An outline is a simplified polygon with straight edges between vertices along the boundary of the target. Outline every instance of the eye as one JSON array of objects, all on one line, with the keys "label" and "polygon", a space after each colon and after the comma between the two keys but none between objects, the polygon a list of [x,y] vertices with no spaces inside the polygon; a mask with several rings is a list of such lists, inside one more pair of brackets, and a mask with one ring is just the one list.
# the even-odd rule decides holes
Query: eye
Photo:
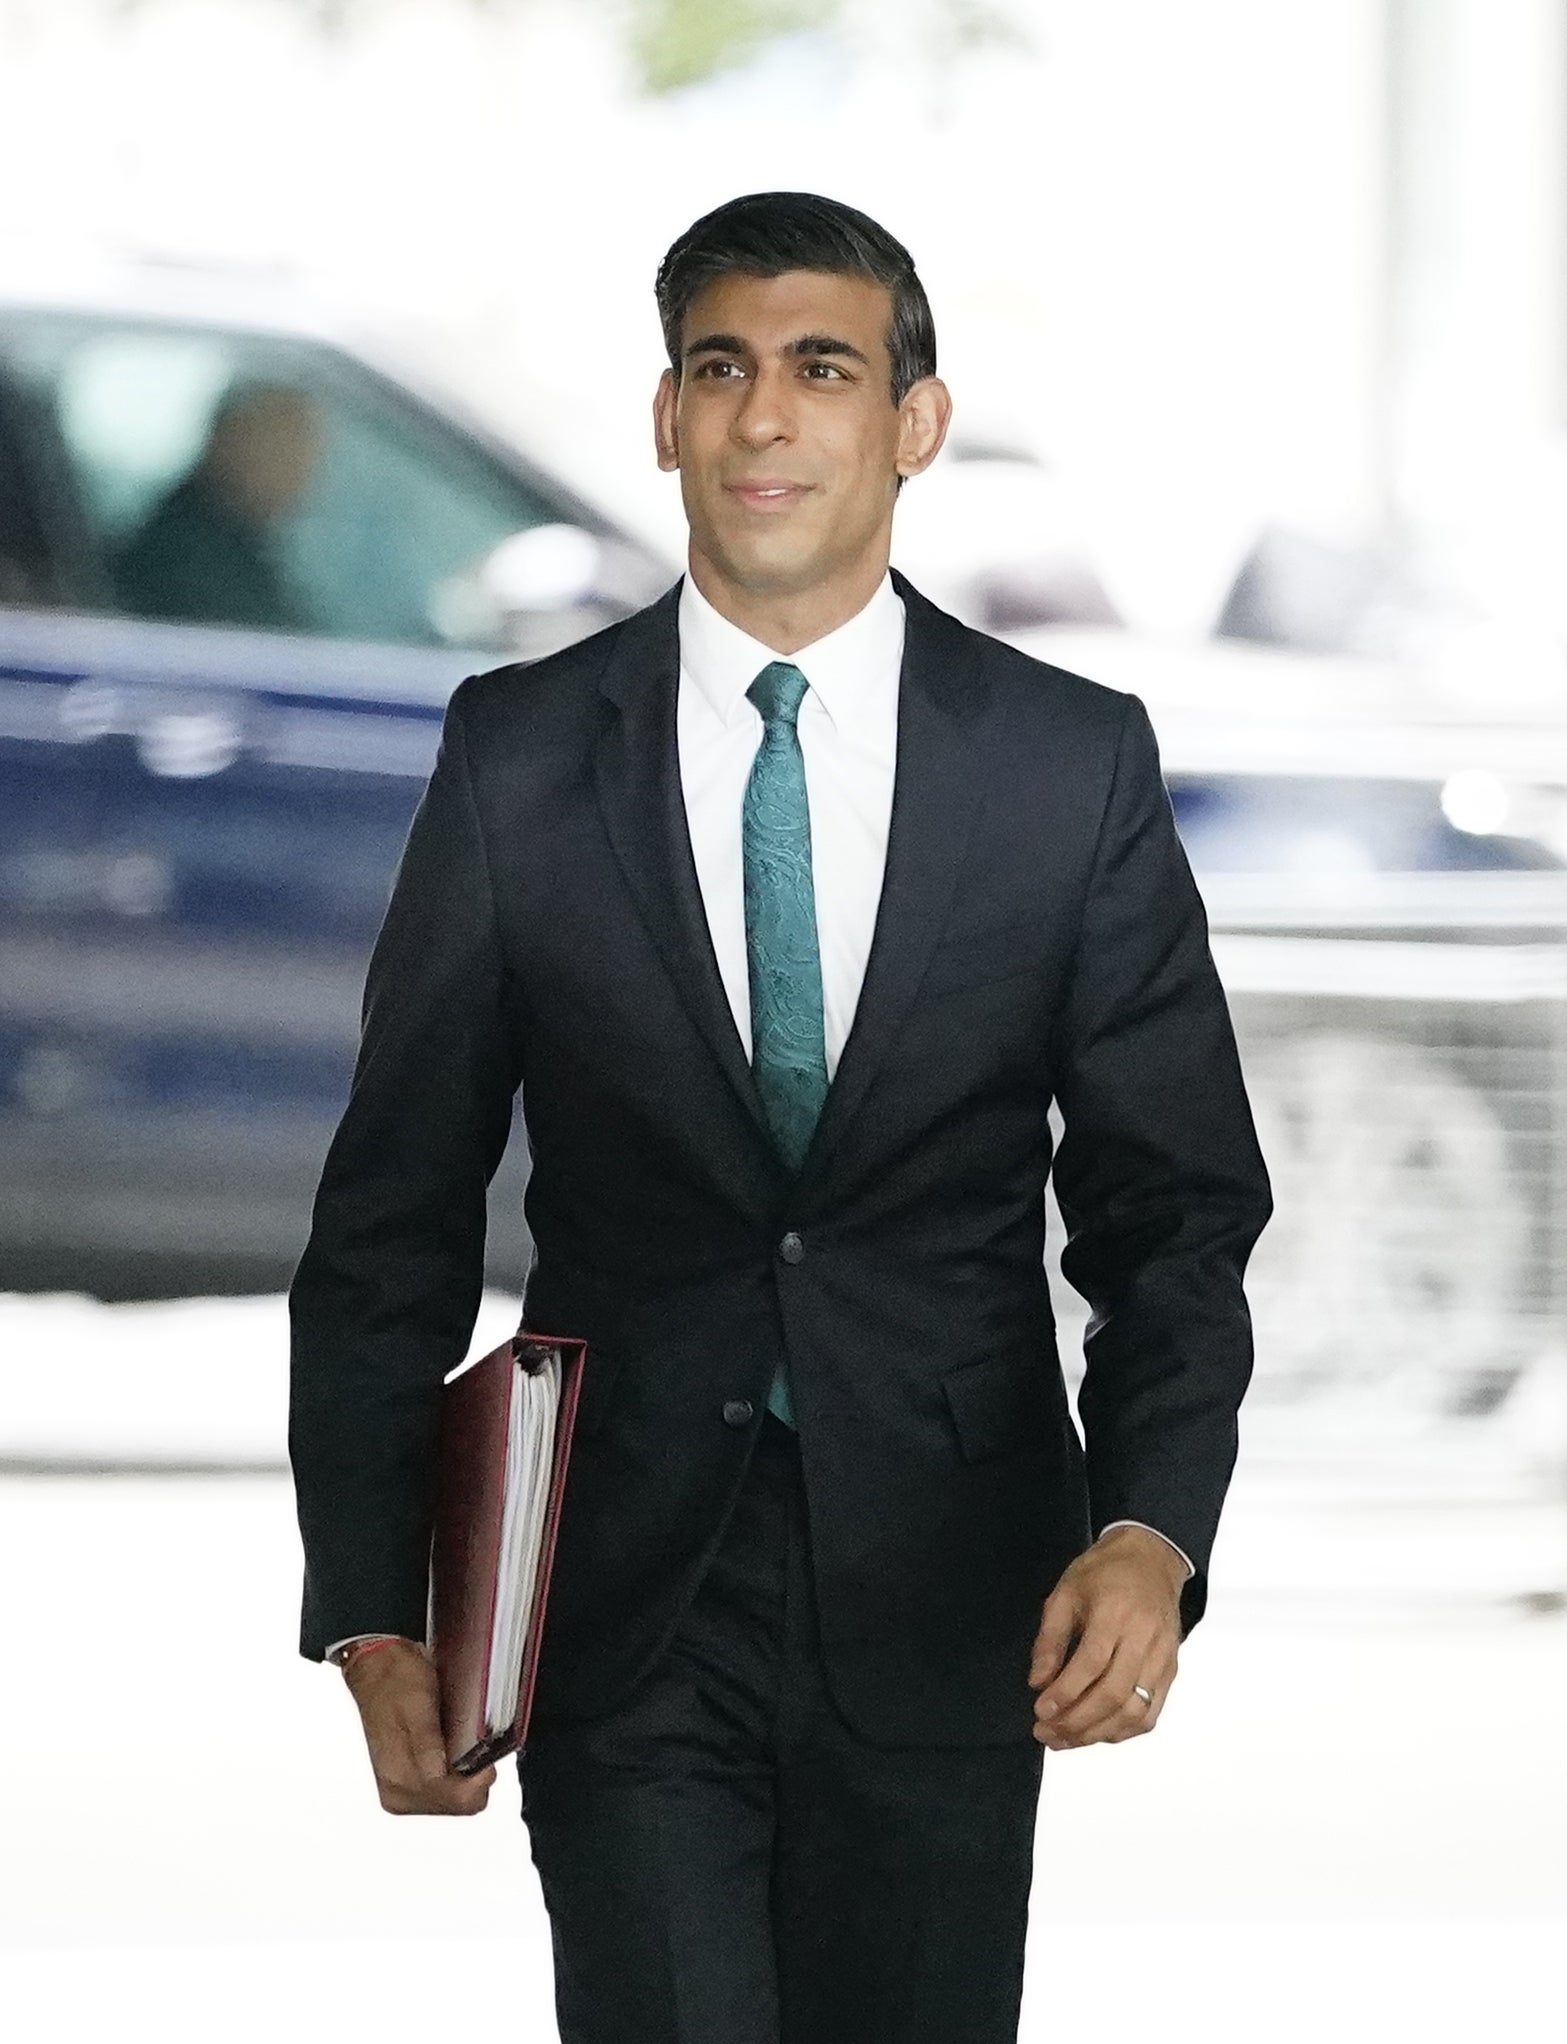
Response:
[{"label": "eye", "polygon": [[824,370],[831,376],[841,380],[844,376],[843,370],[837,365],[825,360],[813,360],[806,365],[808,370]]},{"label": "eye", "polygon": [[713,358],[702,363],[692,372],[694,376],[701,377],[707,375],[710,371],[738,368],[737,364],[730,360],[722,358]]}]

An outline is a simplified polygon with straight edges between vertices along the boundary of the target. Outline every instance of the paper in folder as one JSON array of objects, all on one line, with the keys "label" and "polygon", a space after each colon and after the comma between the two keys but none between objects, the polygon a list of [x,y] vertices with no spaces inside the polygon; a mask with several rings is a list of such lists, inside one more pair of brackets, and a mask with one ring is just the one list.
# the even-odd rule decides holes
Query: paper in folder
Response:
[{"label": "paper in folder", "polygon": [[444,1384],[438,1486],[431,1555],[430,1630],[448,1763],[458,1773],[471,1774],[522,1746],[526,1735],[586,1347],[582,1340],[519,1332]]}]

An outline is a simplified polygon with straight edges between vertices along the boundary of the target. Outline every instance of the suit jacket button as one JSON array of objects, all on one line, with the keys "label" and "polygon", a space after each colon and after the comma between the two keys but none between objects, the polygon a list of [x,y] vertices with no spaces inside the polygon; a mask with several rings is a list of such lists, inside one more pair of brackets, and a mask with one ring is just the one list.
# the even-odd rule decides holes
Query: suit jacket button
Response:
[{"label": "suit jacket button", "polygon": [[742,1428],[748,1424],[753,1416],[754,1408],[751,1401],[744,1399],[731,1399],[726,1401],[723,1407],[723,1418],[726,1424],[735,1428]]},{"label": "suit jacket button", "polygon": [[783,1236],[779,1245],[779,1253],[783,1260],[792,1265],[797,1265],[804,1259],[805,1247],[799,1234],[791,1230]]}]

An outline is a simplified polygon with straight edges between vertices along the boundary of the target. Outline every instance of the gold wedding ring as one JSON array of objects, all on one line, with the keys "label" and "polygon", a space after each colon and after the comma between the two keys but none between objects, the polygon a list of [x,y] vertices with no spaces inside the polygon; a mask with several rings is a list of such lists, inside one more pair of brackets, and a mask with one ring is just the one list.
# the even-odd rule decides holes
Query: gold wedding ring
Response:
[{"label": "gold wedding ring", "polygon": [[1139,1684],[1133,1684],[1133,1693],[1142,1698],[1145,1704],[1151,1706],[1153,1699],[1150,1691],[1146,1688]]}]

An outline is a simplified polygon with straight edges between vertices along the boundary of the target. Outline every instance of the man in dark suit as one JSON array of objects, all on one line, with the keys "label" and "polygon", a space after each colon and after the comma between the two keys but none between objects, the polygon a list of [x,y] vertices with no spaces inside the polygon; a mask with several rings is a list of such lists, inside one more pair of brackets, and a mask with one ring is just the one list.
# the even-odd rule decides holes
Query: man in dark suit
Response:
[{"label": "man in dark suit", "polygon": [[[895,496],[938,452],[950,417],[927,302],[905,249],[862,213],[804,193],[739,198],[697,222],[668,252],[657,286],[670,362],[654,401],[659,463],[678,472],[691,535],[687,576],[653,606],[561,653],[467,678],[456,690],[368,974],[362,1050],[294,1286],[292,1446],[306,1559],[302,1652],[343,1657],[386,1809],[471,1812],[494,1780],[446,1774],[423,1626],[440,1383],[466,1351],[480,1294],[486,1196],[519,1085],[532,1155],[527,1325],[590,1343],[522,1785],[531,1846],[551,1924],[565,2044],[989,2044],[1015,2038],[1042,1754],[1150,1730],[1197,1618],[1252,1358],[1242,1272],[1270,1206],[1225,1004],[1142,704],[966,629],[888,567]],[[1044,1188],[1052,1169],[1069,1236],[1064,1269],[1093,1307],[1077,1430],[1063,1384],[1043,1263]]]}]

